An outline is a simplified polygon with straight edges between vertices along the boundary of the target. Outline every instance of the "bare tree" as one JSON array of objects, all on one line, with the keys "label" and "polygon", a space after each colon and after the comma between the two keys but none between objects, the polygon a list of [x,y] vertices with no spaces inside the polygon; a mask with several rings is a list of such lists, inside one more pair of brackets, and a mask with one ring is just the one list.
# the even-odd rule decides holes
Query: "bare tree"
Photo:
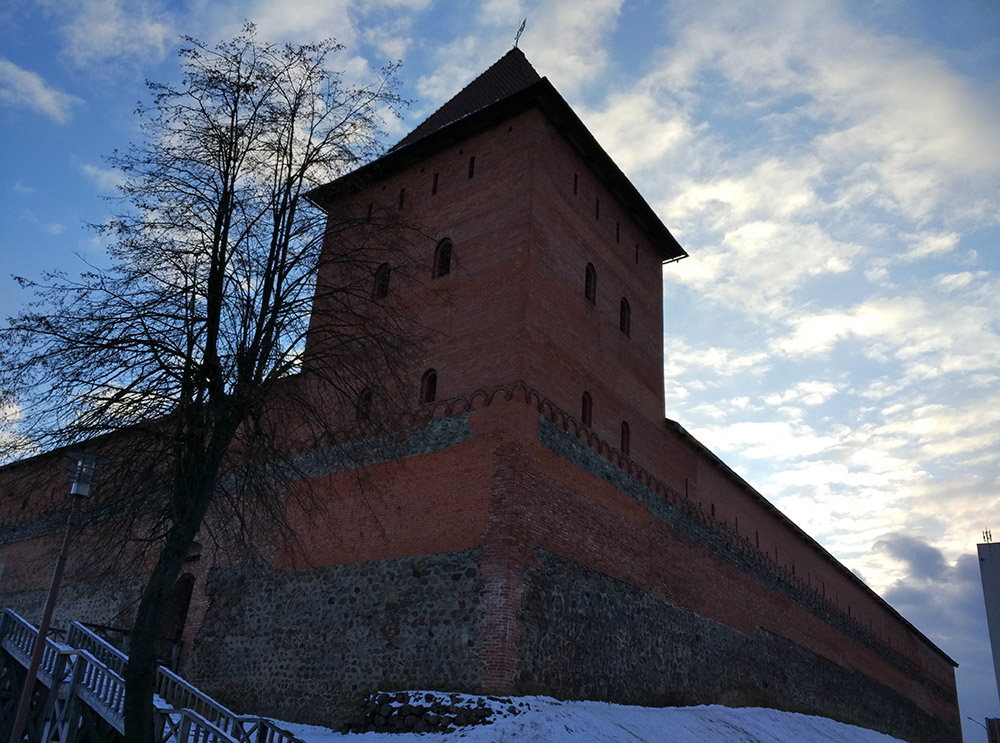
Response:
[{"label": "bare tree", "polygon": [[93,268],[76,279],[56,272],[38,283],[21,280],[36,291],[37,301],[0,331],[0,396],[25,410],[15,436],[3,439],[38,452],[84,441],[96,442],[115,459],[115,472],[101,479],[109,518],[118,518],[133,544],[152,546],[156,557],[137,610],[128,665],[125,717],[128,740],[152,741],[152,700],[159,622],[190,547],[213,508],[230,528],[253,533],[252,521],[281,521],[281,481],[286,480],[296,442],[325,440],[344,423],[341,414],[359,401],[362,417],[402,402],[392,381],[409,336],[397,311],[372,293],[373,281],[405,238],[405,228],[362,214],[328,215],[305,206],[303,194],[372,158],[380,140],[381,115],[397,110],[393,68],[384,69],[370,85],[349,85],[328,66],[339,47],[330,41],[301,47],[260,42],[251,24],[235,39],[211,48],[189,37],[179,55],[184,75],[179,85],[150,84],[152,104],[138,108],[144,138],[109,159],[124,175],[118,216],[99,230],[110,238],[110,269]]}]

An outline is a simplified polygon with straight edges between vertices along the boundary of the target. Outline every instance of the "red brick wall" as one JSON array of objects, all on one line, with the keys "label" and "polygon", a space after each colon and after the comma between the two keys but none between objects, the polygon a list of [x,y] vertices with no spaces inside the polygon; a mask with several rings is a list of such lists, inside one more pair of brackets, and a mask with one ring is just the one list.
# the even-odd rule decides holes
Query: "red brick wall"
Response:
[{"label": "red brick wall", "polygon": [[[487,618],[482,628],[487,644],[483,651],[484,687],[498,693],[510,692],[518,661],[520,596],[526,571],[537,568],[536,549],[548,551],[646,592],[657,599],[727,625],[751,637],[759,628],[787,639],[843,667],[857,670],[910,698],[931,713],[951,720],[958,709],[878,652],[851,639],[804,607],[774,592],[709,549],[672,529],[640,502],[539,443],[538,410],[519,401],[494,404],[470,414],[472,439],[443,451],[377,465],[360,481],[349,471],[303,483],[314,495],[309,513],[292,513],[301,542],[281,552],[278,565],[285,568],[377,561],[415,555],[482,549],[480,568],[486,583]],[[889,613],[872,603],[868,608],[880,623],[907,642],[892,643],[911,665],[954,695],[954,676],[951,666]],[[836,575],[830,566],[816,565],[820,574]]]}]

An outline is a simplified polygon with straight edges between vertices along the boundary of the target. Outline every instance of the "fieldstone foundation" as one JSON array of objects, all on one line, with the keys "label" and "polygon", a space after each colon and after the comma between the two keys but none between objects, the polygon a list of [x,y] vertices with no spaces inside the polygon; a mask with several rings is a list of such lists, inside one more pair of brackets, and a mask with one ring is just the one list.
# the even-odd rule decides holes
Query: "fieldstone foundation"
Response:
[{"label": "fieldstone foundation", "polygon": [[376,689],[435,689],[480,692],[482,673],[479,663],[482,582],[477,563],[479,551],[470,551],[292,571],[274,571],[264,566],[217,569],[210,576],[207,591],[210,604],[202,627],[183,669],[189,679],[237,710],[308,723],[339,727],[354,716],[363,697]]}]

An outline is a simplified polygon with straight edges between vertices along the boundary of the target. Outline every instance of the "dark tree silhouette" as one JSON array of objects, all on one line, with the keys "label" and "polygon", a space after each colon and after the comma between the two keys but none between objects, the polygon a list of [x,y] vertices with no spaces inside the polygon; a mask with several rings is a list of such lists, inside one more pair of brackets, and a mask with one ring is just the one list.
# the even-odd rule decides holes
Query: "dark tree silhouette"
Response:
[{"label": "dark tree silhouette", "polygon": [[405,404],[393,382],[411,338],[390,298],[372,299],[373,280],[380,266],[393,265],[393,281],[405,273],[400,255],[412,229],[366,213],[327,214],[306,204],[303,194],[374,157],[381,137],[382,115],[398,108],[393,67],[382,70],[369,85],[352,85],[328,68],[339,47],[332,42],[295,46],[264,43],[250,24],[234,39],[211,48],[189,37],[179,55],[184,76],[179,85],[149,84],[153,101],[139,109],[142,139],[109,159],[124,174],[115,218],[98,229],[109,241],[110,267],[92,268],[78,278],[54,272],[39,282],[20,280],[35,291],[37,300],[0,331],[0,396],[24,410],[14,435],[3,439],[20,457],[86,441],[115,460],[99,480],[105,516],[128,553],[152,566],[134,620],[126,682],[125,722],[128,741],[153,740],[152,697],[160,622],[195,536],[211,522],[251,543],[262,525],[281,524],[285,482],[295,475],[296,451],[320,446],[363,405],[366,423]]}]

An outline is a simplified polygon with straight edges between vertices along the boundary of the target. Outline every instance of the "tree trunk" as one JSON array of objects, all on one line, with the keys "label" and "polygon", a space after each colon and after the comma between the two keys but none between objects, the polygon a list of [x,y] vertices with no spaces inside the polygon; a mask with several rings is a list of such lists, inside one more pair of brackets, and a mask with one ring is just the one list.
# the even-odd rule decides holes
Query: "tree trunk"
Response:
[{"label": "tree trunk", "polygon": [[157,649],[162,619],[173,588],[211,500],[211,490],[207,488],[170,530],[141,598],[132,632],[128,666],[125,673],[126,690],[124,704],[125,739],[129,743],[154,743],[152,696],[155,690],[157,663]]}]

